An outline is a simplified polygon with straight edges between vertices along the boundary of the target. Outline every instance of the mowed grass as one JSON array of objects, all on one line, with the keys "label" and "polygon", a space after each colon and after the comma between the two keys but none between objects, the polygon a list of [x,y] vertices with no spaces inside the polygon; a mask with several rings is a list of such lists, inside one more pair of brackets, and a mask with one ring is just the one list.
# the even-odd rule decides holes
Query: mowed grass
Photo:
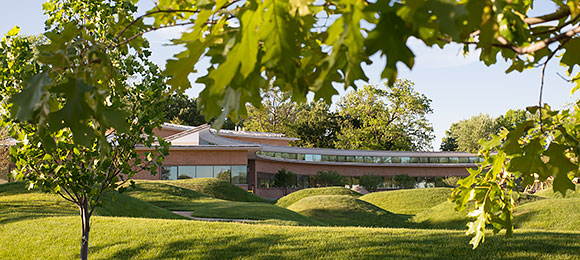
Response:
[{"label": "mowed grass", "polygon": [[516,207],[514,214],[514,223],[516,228],[527,228],[549,230],[557,230],[580,231],[580,198],[576,197],[577,198],[568,198],[546,199],[529,203]]},{"label": "mowed grass", "polygon": [[270,202],[256,195],[228,182],[221,181],[215,178],[194,178],[192,179],[188,179],[168,181],[164,181],[162,182],[184,188],[190,189],[209,196],[220,199],[232,201],[251,202]]},{"label": "mowed grass", "polygon": [[360,199],[368,202],[388,211],[399,214],[416,214],[428,209],[445,201],[449,198],[451,192],[451,188],[426,188],[422,189],[411,189],[388,191],[376,192],[367,194],[359,198]]},{"label": "mowed grass", "polygon": [[[74,204],[63,199],[58,195],[26,190],[23,183],[9,183],[0,185],[0,224],[19,220],[23,218],[39,218],[51,216],[65,216],[78,215],[79,211]],[[138,217],[176,219],[184,219],[184,218],[169,211],[130,197],[124,194],[112,193],[108,193],[103,196],[102,200],[103,204],[95,209],[94,215],[107,216]]]},{"label": "mowed grass", "polygon": [[315,196],[320,195],[345,195],[357,198],[363,195],[351,190],[344,187],[325,187],[323,188],[312,188],[299,190],[289,194],[279,199],[275,204],[281,207],[288,207],[293,204],[307,197]]},{"label": "mowed grass", "polygon": [[[506,239],[501,235],[488,234],[485,243],[473,251],[468,243],[471,238],[462,231],[343,227],[295,227],[230,223],[216,223],[180,220],[145,219],[110,217],[94,217],[92,224],[89,257],[93,259],[358,259],[580,259],[580,232],[550,232],[533,230],[527,231],[517,230],[512,238]],[[0,259],[69,259],[78,258],[80,235],[80,224],[78,218],[72,217],[50,217],[38,219],[28,219],[0,225]]]},{"label": "mowed grass", "polygon": [[158,182],[139,182],[134,187],[127,190],[126,194],[130,196],[144,201],[165,209],[173,211],[192,211],[192,216],[199,217],[235,219],[265,220],[269,223],[276,223],[290,225],[321,225],[321,223],[292,211],[268,203],[254,202],[246,202],[228,201],[214,198],[189,189]]},{"label": "mowed grass", "polygon": [[336,226],[354,226],[377,227],[403,227],[407,226],[406,217],[401,215],[394,214],[367,202],[358,199],[348,195],[318,195],[304,198],[288,207],[289,209],[329,225]]},{"label": "mowed grass", "polygon": [[[535,193],[536,196],[538,196],[550,198],[562,198],[562,194],[558,192],[554,192],[552,188],[548,188],[548,189],[541,191]],[[576,187],[575,191],[568,190],[565,197],[568,198],[580,198],[580,184],[577,184]]]}]

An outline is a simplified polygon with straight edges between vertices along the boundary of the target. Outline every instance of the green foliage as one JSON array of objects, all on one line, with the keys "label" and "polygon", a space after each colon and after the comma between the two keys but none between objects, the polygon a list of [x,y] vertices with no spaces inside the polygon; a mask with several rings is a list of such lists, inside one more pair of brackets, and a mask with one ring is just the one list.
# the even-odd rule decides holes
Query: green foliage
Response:
[{"label": "green foliage", "polygon": [[448,187],[456,187],[459,180],[461,180],[461,177],[453,176],[447,176],[449,177],[445,177],[442,181]]},{"label": "green foliage", "polygon": [[489,140],[492,134],[496,134],[498,129],[496,126],[495,120],[486,114],[479,114],[468,119],[453,123],[450,128],[446,131],[446,135],[443,139],[441,146],[441,150],[446,151],[455,151],[474,152],[480,149],[479,140]]},{"label": "green foliage", "polygon": [[274,186],[280,188],[286,189],[290,188],[295,185],[296,185],[296,174],[283,168],[284,169],[281,169],[275,174],[274,179]]},{"label": "green foliage", "polygon": [[192,178],[194,179],[171,181],[162,181],[162,183],[176,186],[196,191],[203,194],[216,198],[230,201],[253,202],[266,202],[268,201],[229,182],[225,182],[214,178]]},{"label": "green foliage", "polygon": [[291,136],[293,125],[296,119],[296,114],[297,104],[291,101],[289,95],[282,92],[277,88],[271,88],[261,94],[262,96],[262,103],[258,106],[247,105],[248,114],[247,118],[244,122],[244,126],[246,130],[251,131],[278,133],[282,133]]},{"label": "green foliage", "polygon": [[416,184],[416,180],[412,177],[408,175],[404,174],[399,174],[401,175],[396,175],[393,180],[395,186],[403,188],[414,188]]},{"label": "green foliage", "polygon": [[[167,105],[164,111],[164,118],[165,122],[191,126],[198,126],[204,124],[213,122],[213,119],[208,122],[200,112],[198,108],[197,99],[188,97],[188,96],[182,93],[173,93],[166,101]],[[229,129],[233,130],[235,128],[235,124],[231,119],[227,118],[224,123],[222,129]]]},{"label": "green foliage", "polygon": [[336,148],[345,149],[376,150],[427,150],[433,138],[433,128],[426,118],[426,115],[432,112],[430,106],[431,100],[414,90],[413,83],[407,80],[396,81],[392,86],[386,85],[384,89],[377,86],[366,85],[360,90],[350,92],[337,103],[337,113],[340,119],[340,131],[337,136]]},{"label": "green foliage", "polygon": [[374,205],[347,195],[317,195],[304,198],[288,207],[288,209],[292,210],[309,217],[332,226],[356,226],[379,227],[403,227],[407,226],[405,217],[384,210]]},{"label": "green foliage", "polygon": [[329,171],[325,172],[323,171],[319,171],[314,177],[315,183],[319,186],[323,187],[336,186],[343,186],[346,184],[345,177],[334,171]]},{"label": "green foliage", "polygon": [[424,189],[411,189],[403,190],[385,191],[370,193],[359,198],[362,200],[371,203],[385,210],[398,214],[417,214],[447,200],[451,192],[451,190],[447,188],[426,188]]},{"label": "green foliage", "polygon": [[286,208],[300,200],[307,197],[322,195],[344,195],[351,196],[356,198],[362,195],[345,187],[325,187],[323,188],[315,188],[303,189],[296,191],[277,200],[276,205]]},{"label": "green foliage", "polygon": [[382,176],[372,175],[367,174],[362,176],[361,175],[359,183],[362,187],[371,192],[373,192],[377,190],[379,186],[383,183],[383,178]]},{"label": "green foliage", "polygon": [[299,140],[294,142],[294,145],[301,147],[328,148],[334,148],[337,137],[340,131],[339,124],[339,119],[336,114],[330,110],[330,106],[321,100],[319,100],[304,104],[299,105],[296,112],[296,120],[292,128],[294,134],[288,135],[300,138]]}]

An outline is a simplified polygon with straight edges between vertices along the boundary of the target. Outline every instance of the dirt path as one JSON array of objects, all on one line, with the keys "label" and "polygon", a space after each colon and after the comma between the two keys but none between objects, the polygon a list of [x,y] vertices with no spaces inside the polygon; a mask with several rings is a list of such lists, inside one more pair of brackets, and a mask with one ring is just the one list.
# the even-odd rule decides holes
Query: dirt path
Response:
[{"label": "dirt path", "polygon": [[193,217],[192,215],[193,211],[171,211],[174,213],[188,218],[194,220],[202,221],[219,222],[256,222],[259,220],[243,219],[235,219],[215,218],[211,218]]}]

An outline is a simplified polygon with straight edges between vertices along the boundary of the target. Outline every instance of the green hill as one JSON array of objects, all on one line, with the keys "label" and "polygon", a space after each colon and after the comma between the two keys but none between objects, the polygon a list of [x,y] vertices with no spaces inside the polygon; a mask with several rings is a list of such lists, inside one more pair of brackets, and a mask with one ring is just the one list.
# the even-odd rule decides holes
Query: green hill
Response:
[{"label": "green hill", "polygon": [[283,197],[277,200],[276,205],[283,207],[288,207],[293,204],[307,197],[321,195],[345,195],[357,198],[361,196],[361,194],[346,188],[342,187],[325,187],[323,188],[312,188],[299,190]]},{"label": "green hill", "polygon": [[194,178],[192,179],[188,179],[169,181],[163,181],[169,184],[193,190],[198,192],[215,198],[232,201],[251,202],[268,202],[268,201],[231,183],[222,181],[215,178]]},{"label": "green hill", "polygon": [[466,229],[467,217],[468,212],[467,209],[461,212],[456,212],[454,209],[454,204],[448,201],[444,201],[437,205],[421,212],[417,213],[412,219],[413,222],[418,223],[421,227],[426,228],[451,229]]},{"label": "green hill", "polygon": [[[28,217],[64,216],[69,215],[75,216],[79,214],[75,205],[67,201],[55,194],[44,193],[34,190],[30,191],[26,189],[23,183],[8,183],[0,185],[0,223],[13,220],[17,216],[21,215],[24,213],[30,213]],[[113,193],[106,193],[102,199],[103,205],[96,208],[94,214],[102,216],[129,217],[157,218],[176,219],[182,219],[184,218],[169,211],[123,194]]]},{"label": "green hill", "polygon": [[560,198],[556,199],[546,199],[529,203],[516,207],[514,214],[514,222],[516,228],[527,228],[534,229],[555,230],[580,231],[580,198]]},{"label": "green hill", "polygon": [[430,208],[447,200],[451,192],[451,188],[427,188],[423,189],[410,189],[378,192],[370,193],[359,198],[360,199],[368,202],[393,213],[402,214],[416,214]]},{"label": "green hill", "polygon": [[[552,188],[548,188],[548,189],[541,191],[535,193],[535,195],[543,197],[552,198],[562,198],[562,194],[558,192],[554,192]],[[576,184],[576,191],[574,191],[568,190],[566,194],[566,198],[580,198],[580,184]]]},{"label": "green hill", "polygon": [[405,217],[388,212],[374,205],[360,200],[348,195],[318,195],[305,198],[291,205],[288,209],[292,210],[301,214],[329,225],[338,226],[356,226],[379,227],[402,227],[407,226]]},{"label": "green hill", "polygon": [[196,191],[159,182],[138,182],[134,187],[127,190],[126,194],[165,209],[173,211],[192,211],[192,216],[199,217],[237,219],[266,220],[269,223],[277,224],[308,225],[320,225],[320,222],[308,218],[297,213],[268,203],[252,202],[244,202],[230,201],[218,199],[202,194]]}]

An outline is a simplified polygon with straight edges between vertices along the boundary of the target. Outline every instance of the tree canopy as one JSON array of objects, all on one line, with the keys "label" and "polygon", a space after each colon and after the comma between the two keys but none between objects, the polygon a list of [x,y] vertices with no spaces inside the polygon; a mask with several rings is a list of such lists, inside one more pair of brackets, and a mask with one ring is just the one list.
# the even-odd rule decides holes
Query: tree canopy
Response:
[{"label": "tree canopy", "polygon": [[431,147],[431,142],[434,137],[432,126],[425,117],[432,112],[430,105],[431,101],[426,96],[415,91],[413,83],[407,80],[399,80],[391,86],[387,85],[382,88],[378,86],[366,85],[357,91],[353,91],[341,98],[337,105],[337,113],[340,119],[340,131],[337,135],[336,147],[343,149],[388,150],[426,150]]}]

